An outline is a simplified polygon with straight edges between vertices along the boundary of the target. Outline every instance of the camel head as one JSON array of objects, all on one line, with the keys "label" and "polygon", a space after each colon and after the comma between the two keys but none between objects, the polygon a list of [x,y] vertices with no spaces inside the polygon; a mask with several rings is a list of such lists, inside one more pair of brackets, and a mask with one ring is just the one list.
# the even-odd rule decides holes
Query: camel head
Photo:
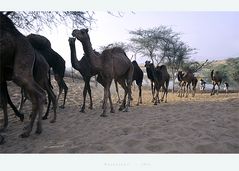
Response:
[{"label": "camel head", "polygon": [[79,29],[74,29],[72,32],[72,36],[76,38],[80,41],[82,42],[83,41],[87,38],[88,39],[89,39],[88,30],[89,29],[83,29],[77,30]]},{"label": "camel head", "polygon": [[68,42],[71,44],[75,43],[76,38],[72,37],[69,37]]},{"label": "camel head", "polygon": [[146,68],[150,66],[151,62],[146,60],[145,62],[145,66]]}]

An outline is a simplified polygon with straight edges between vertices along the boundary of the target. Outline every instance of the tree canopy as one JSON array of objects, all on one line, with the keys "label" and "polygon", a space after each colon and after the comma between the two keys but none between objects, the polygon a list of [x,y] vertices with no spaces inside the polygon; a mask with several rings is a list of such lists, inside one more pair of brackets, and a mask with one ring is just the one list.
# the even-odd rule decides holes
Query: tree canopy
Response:
[{"label": "tree canopy", "polygon": [[86,12],[80,11],[9,11],[7,12],[2,12],[7,15],[8,15],[9,19],[10,17],[14,23],[15,23],[16,27],[27,30],[32,30],[39,31],[43,29],[45,25],[46,26],[50,28],[57,25],[58,24],[62,23],[66,25],[66,26],[75,27],[90,26],[91,24],[94,20],[93,16],[95,12],[90,12],[84,11]]}]

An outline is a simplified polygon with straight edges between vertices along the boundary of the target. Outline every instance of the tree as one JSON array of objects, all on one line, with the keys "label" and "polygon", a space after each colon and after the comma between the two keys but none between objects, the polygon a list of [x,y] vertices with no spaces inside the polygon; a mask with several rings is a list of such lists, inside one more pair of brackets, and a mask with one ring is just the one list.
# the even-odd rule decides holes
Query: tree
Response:
[{"label": "tree", "polygon": [[170,35],[169,35],[166,40],[161,44],[161,48],[163,52],[161,58],[161,59],[166,61],[164,62],[170,67],[173,83],[173,87],[172,91],[174,92],[175,86],[175,75],[180,68],[184,65],[185,61],[189,59],[190,55],[195,49],[190,48],[187,44],[181,41],[179,36],[180,34],[175,33]]},{"label": "tree", "polygon": [[30,31],[31,30],[39,31],[43,29],[45,25],[46,26],[50,28],[52,28],[52,26],[56,26],[61,23],[65,24],[66,26],[70,25],[73,27],[87,26],[85,25],[89,24],[89,25],[94,21],[93,17],[94,13],[78,11],[15,11],[17,12],[10,11],[6,12],[2,12],[10,17],[14,23],[15,23],[16,27]]},{"label": "tree", "polygon": [[146,30],[142,29],[139,29],[135,31],[129,31],[129,34],[133,35],[131,36],[133,37],[129,40],[135,45],[131,47],[136,50],[136,52],[141,54],[141,55],[149,57],[153,63],[157,62],[157,65],[160,60],[160,59],[157,58],[160,56],[156,55],[159,53],[160,49],[159,44],[160,46],[160,42],[165,41],[166,38],[172,33],[172,29],[165,26],[161,26]]}]

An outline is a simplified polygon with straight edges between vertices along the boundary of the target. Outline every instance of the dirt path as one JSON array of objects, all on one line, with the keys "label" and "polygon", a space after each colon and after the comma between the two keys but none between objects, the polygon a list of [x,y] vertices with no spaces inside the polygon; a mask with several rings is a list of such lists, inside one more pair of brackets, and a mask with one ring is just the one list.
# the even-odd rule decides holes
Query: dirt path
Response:
[{"label": "dirt path", "polygon": [[[49,120],[43,121],[43,131],[41,135],[34,134],[35,126],[29,138],[23,139],[18,137],[21,133],[24,126],[28,121],[21,122],[13,116],[12,111],[9,109],[11,117],[7,131],[3,134],[6,140],[5,144],[0,146],[0,153],[239,153],[239,96],[237,92],[229,95],[221,94],[217,96],[211,96],[208,94],[197,94],[195,98],[179,98],[174,94],[169,93],[168,103],[162,103],[156,106],[151,103],[151,97],[149,88],[144,88],[143,95],[144,104],[140,106],[135,106],[136,101],[127,113],[117,111],[105,118],[100,118],[101,111],[102,87],[95,88],[94,83],[92,87],[94,107],[93,110],[86,109],[86,113],[79,112],[82,101],[82,90],[83,86],[82,81],[72,82],[72,79],[67,79],[69,90],[65,109],[58,109],[57,118],[57,122],[53,124],[49,123]],[[10,89],[13,101],[17,103],[19,96],[19,90],[12,85]],[[24,113],[29,113],[30,109],[30,102],[24,109]],[[135,100],[137,99],[137,90],[133,92]],[[112,101],[117,102],[115,94]],[[2,116],[2,110],[0,110],[0,116]],[[116,109],[119,107],[115,104]],[[57,92],[57,88],[53,89]],[[88,108],[88,100],[86,105]]]}]

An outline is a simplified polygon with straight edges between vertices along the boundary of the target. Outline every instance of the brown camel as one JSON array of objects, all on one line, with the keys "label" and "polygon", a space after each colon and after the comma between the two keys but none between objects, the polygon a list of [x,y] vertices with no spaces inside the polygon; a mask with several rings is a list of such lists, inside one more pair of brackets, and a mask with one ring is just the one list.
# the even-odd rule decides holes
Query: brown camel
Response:
[{"label": "brown camel", "polygon": [[193,91],[192,96],[194,97],[195,95],[197,82],[197,78],[196,78],[191,70],[190,70],[185,73],[181,72],[183,71],[178,71],[178,79],[180,87],[179,94],[179,95],[177,96],[182,97],[185,95],[186,92],[186,96],[184,97],[188,97],[189,91],[190,88],[191,90],[191,83],[193,86]]},{"label": "brown camel", "polygon": [[[159,97],[159,92],[162,86],[163,92],[164,92],[162,97],[161,100],[162,101],[164,101],[164,96],[165,98],[165,103],[167,103],[168,85],[169,87],[170,76],[165,65],[160,65],[162,66],[158,66],[155,68],[156,72],[156,77],[157,75],[156,81],[155,88],[157,92],[155,98],[156,99],[160,98]],[[155,104],[157,104],[157,100],[155,100]]]},{"label": "brown camel", "polygon": [[[42,131],[41,121],[41,117],[43,109],[43,105],[45,100],[45,93],[43,89],[34,81],[33,72],[33,66],[35,61],[35,57],[36,53],[29,42],[24,35],[23,35],[17,30],[12,21],[8,18],[9,12],[6,13],[0,12],[0,59],[0,83],[1,85],[6,83],[6,81],[11,80],[21,87],[25,89],[29,95],[32,103],[32,115],[31,120],[29,124],[21,135],[21,137],[28,137],[31,133],[36,116],[38,115],[38,120],[37,124],[36,133],[40,134]],[[7,100],[6,96],[1,93],[1,100],[3,105],[4,117],[4,128],[6,128],[8,124],[7,107]]]},{"label": "brown camel", "polygon": [[[111,98],[110,87],[113,79],[114,79],[122,86],[125,91],[125,93],[124,98],[119,110],[129,111],[128,110],[129,105],[130,107],[131,93],[131,88],[133,73],[133,66],[130,60],[122,48],[116,47],[104,50],[100,56],[95,55],[91,44],[90,39],[88,32],[88,29],[83,29],[79,30],[75,29],[72,33],[72,36],[77,38],[82,44],[84,52],[87,58],[88,58],[93,69],[100,73],[101,80],[104,87],[103,113],[100,115],[103,117],[107,116],[106,114],[107,102],[108,97],[110,100],[111,112],[115,112],[114,111]],[[126,106],[126,98],[128,94],[128,100]]]},{"label": "brown camel", "polygon": [[[83,56],[79,62],[77,58],[76,51],[75,42],[76,38],[70,38],[68,39],[71,53],[71,59],[72,67],[80,72],[82,76],[85,83],[84,85],[83,96],[83,104],[81,108],[80,112],[85,112],[85,103],[87,92],[88,92],[90,99],[90,104],[89,108],[92,109],[93,107],[92,97],[91,94],[90,81],[91,77],[96,75],[97,73],[98,75],[97,71],[92,68],[89,60],[86,56],[86,55]],[[100,54],[94,51],[95,55],[99,56]]]},{"label": "brown camel", "polygon": [[[143,76],[143,72],[141,68],[140,68],[138,64],[135,60],[131,62],[133,63],[132,64],[134,68],[132,83],[134,81],[136,81],[136,83],[138,87],[139,92],[138,96],[138,100],[136,105],[139,106],[137,105],[142,104],[142,90]],[[115,80],[115,85],[118,98],[118,99],[119,104],[121,100],[120,99],[118,88],[117,82]],[[133,98],[130,99],[133,100]]]},{"label": "brown camel", "polygon": [[222,82],[222,75],[218,72],[220,71],[216,71],[215,74],[213,69],[211,72],[211,76],[213,87],[211,93],[211,95],[214,95],[215,93],[215,88],[216,84],[218,88],[217,91],[217,95],[218,95],[220,88],[220,86]]}]

